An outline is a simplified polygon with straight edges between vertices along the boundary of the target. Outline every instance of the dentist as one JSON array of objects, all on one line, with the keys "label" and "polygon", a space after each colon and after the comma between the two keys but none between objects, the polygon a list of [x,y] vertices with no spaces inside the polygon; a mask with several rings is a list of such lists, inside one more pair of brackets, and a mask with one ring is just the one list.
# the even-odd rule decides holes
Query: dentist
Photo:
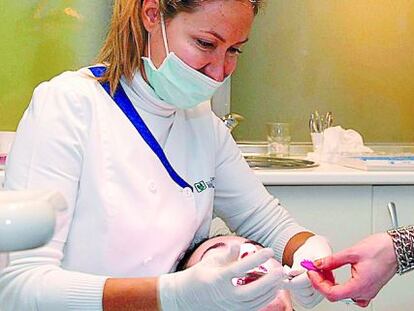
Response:
[{"label": "dentist", "polygon": [[[115,0],[112,20],[107,38],[99,55],[98,65],[73,72],[66,72],[38,86],[18,127],[16,139],[7,163],[5,187],[10,190],[33,189],[49,189],[62,192],[70,208],[58,214],[55,234],[50,243],[40,248],[10,254],[10,265],[0,273],[0,303],[2,310],[90,310],[258,310],[273,300],[283,278],[280,272],[271,273],[248,285],[234,288],[230,279],[241,275],[272,257],[296,269],[302,259],[315,259],[331,255],[331,250],[325,238],[312,234],[297,224],[275,198],[270,195],[249,169],[228,130],[212,112],[207,101],[233,72],[260,5],[261,0]],[[213,212],[225,220],[234,232],[270,247],[238,261],[239,249],[232,249],[181,272],[171,273],[189,246],[208,236]],[[295,300],[306,307],[315,306],[323,298],[311,286],[306,272],[287,282]]]}]

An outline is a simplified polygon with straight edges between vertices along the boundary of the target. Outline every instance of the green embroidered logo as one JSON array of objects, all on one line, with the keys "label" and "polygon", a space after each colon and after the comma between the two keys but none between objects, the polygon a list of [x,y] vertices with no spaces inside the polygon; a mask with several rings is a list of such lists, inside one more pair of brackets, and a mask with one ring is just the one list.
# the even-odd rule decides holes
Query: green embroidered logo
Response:
[{"label": "green embroidered logo", "polygon": [[204,191],[209,188],[212,189],[216,188],[215,187],[215,177],[210,177],[210,180],[202,180],[194,184],[194,186],[197,192],[200,193]]},{"label": "green embroidered logo", "polygon": [[195,182],[194,186],[198,193],[199,191],[199,193],[207,189],[207,186],[205,182],[203,181],[201,181],[196,183]]}]

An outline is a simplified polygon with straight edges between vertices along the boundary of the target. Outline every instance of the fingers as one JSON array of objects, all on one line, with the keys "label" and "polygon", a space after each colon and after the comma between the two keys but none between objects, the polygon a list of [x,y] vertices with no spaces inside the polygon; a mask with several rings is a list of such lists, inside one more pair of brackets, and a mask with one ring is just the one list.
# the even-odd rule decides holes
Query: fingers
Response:
[{"label": "fingers", "polygon": [[324,277],[321,273],[315,272],[308,272],[311,281],[314,288],[321,293],[330,301],[336,301],[351,297],[355,297],[359,295],[360,289],[357,283],[354,279],[351,279],[346,283],[342,285],[337,285],[332,279],[328,279]]},{"label": "fingers", "polygon": [[[328,270],[322,270],[319,274],[326,280],[332,283],[332,284],[336,284],[334,275],[332,271]],[[308,276],[309,278],[309,274],[308,272]]]},{"label": "fingers", "polygon": [[323,300],[323,296],[321,295],[313,289],[311,284],[306,273],[303,273],[290,280],[284,280],[283,282],[284,286],[283,287],[290,290],[297,303],[307,308],[311,308],[315,306]]},{"label": "fingers", "polygon": [[349,264],[353,264],[357,262],[357,256],[352,253],[350,248],[342,251],[327,257],[316,260],[314,263],[317,268],[321,270],[333,270],[343,266],[344,265]]},{"label": "fingers", "polygon": [[245,310],[257,310],[262,308],[270,304],[275,299],[278,292],[278,285],[283,275],[281,268],[279,272],[272,271],[255,281],[246,285],[241,286],[237,288],[238,292],[238,296],[246,303],[243,308]]},{"label": "fingers", "polygon": [[308,288],[312,288],[309,280],[306,273],[303,273],[294,277],[292,278],[294,279],[289,280],[289,288],[295,290],[300,290]]},{"label": "fingers", "polygon": [[288,285],[291,289],[292,294],[296,301],[303,306],[307,308],[311,308],[315,306],[323,300],[323,296],[318,293],[312,286],[308,278],[306,273],[305,273],[293,278]]},{"label": "fingers", "polygon": [[[358,285],[355,280],[352,279],[343,285],[336,285],[335,280],[332,273],[325,271],[323,273],[311,271],[309,271],[308,275],[313,287],[319,292],[325,296],[329,301],[333,302],[337,301],[351,297],[358,297],[361,293],[360,287]],[[367,307],[371,300],[361,299],[355,299],[355,304],[361,307]]]},{"label": "fingers", "polygon": [[368,306],[370,302],[370,300],[361,300],[363,299],[359,300],[360,299],[356,300],[355,301],[356,305],[360,306],[358,307],[362,307],[364,308]]},{"label": "fingers", "polygon": [[304,293],[299,291],[292,291],[292,295],[296,301],[298,303],[306,308],[313,308],[323,300],[323,296],[316,292],[317,291],[312,291],[312,294],[308,295],[304,295]]},{"label": "fingers", "polygon": [[283,281],[284,287],[285,289],[301,291],[302,292],[306,295],[310,294],[314,291],[306,273],[302,273],[302,274],[296,276],[291,279],[286,279]]},{"label": "fingers", "polygon": [[255,253],[245,257],[243,259],[233,263],[231,266],[231,269],[229,269],[229,276],[233,277],[238,275],[242,275],[246,273],[248,271],[259,266],[274,256],[274,253],[272,249],[268,248],[264,248],[264,249],[259,250]]},{"label": "fingers", "polygon": [[271,271],[260,278],[246,285],[240,286],[240,293],[244,296],[249,300],[261,295],[261,293],[265,292],[270,290],[276,294],[277,289],[280,289],[280,285],[284,277],[282,268],[276,269]]},{"label": "fingers", "polygon": [[326,283],[327,286],[331,286],[335,285],[335,279],[333,273],[330,271],[326,271],[318,272],[310,271],[307,273],[310,281],[312,285],[315,289],[319,290],[321,283]]},{"label": "fingers", "polygon": [[275,271],[270,272],[257,280],[249,284],[237,287],[236,291],[238,292],[237,295],[244,303],[244,308],[247,310],[256,310],[261,308],[269,304],[276,298],[278,286],[277,284],[281,281],[282,273],[281,268],[279,272]]},{"label": "fingers", "polygon": [[277,291],[273,288],[271,288],[260,296],[253,299],[248,302],[249,306],[246,306],[245,310],[256,310],[261,309],[268,305],[274,301],[277,295]]},{"label": "fingers", "polygon": [[223,254],[220,250],[220,253],[216,254],[214,260],[221,264],[227,264],[232,262],[237,261],[240,251],[240,245],[231,245],[231,246],[228,252],[226,252]]}]

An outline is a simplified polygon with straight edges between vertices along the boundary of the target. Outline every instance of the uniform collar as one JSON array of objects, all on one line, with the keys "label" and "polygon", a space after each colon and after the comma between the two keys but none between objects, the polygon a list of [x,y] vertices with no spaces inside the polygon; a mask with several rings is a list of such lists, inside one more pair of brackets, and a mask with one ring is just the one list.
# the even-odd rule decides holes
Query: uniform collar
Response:
[{"label": "uniform collar", "polygon": [[136,71],[132,80],[130,83],[122,76],[121,81],[122,86],[126,92],[130,99],[136,109],[142,109],[149,113],[154,114],[159,116],[168,117],[172,115],[176,112],[176,108],[162,100],[156,95],[154,91],[150,86],[143,78],[140,72]]}]

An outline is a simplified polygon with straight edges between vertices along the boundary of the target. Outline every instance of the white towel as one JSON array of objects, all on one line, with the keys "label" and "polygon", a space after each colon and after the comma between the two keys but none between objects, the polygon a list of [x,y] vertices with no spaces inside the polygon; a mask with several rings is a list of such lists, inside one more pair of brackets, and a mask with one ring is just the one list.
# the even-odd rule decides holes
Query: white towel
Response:
[{"label": "white towel", "polygon": [[308,159],[318,162],[336,163],[340,161],[342,155],[349,154],[373,153],[373,150],[365,146],[361,134],[351,128],[346,130],[339,126],[326,128],[322,134],[323,136],[320,147],[314,152],[308,153]]}]

